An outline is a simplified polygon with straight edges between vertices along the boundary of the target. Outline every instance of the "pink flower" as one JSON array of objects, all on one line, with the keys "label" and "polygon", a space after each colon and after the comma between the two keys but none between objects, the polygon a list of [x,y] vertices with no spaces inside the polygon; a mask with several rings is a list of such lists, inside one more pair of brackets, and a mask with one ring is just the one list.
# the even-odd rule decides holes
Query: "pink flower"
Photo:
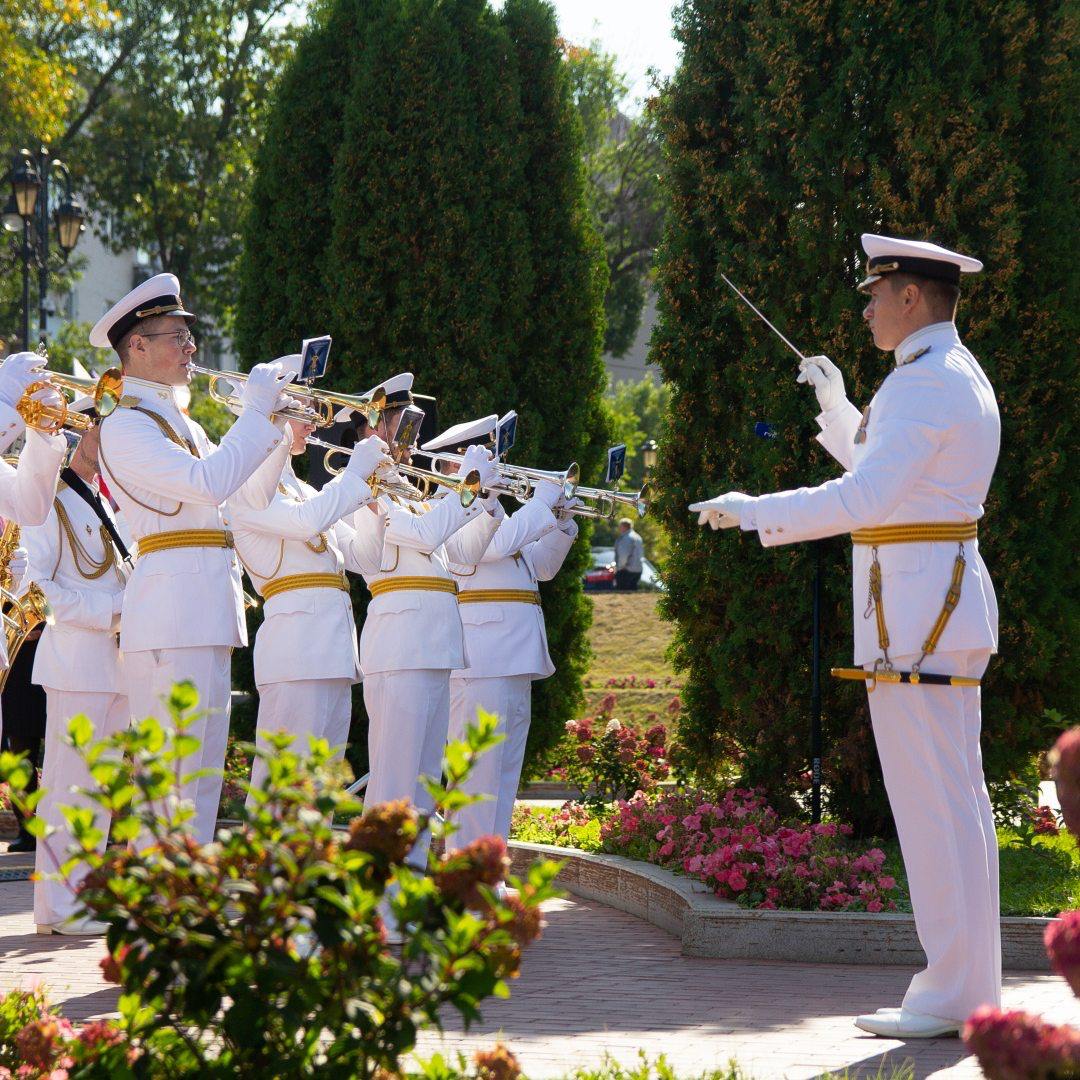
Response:
[{"label": "pink flower", "polygon": [[727,877],[727,883],[729,888],[735,892],[741,892],[745,890],[747,886],[747,881],[743,874],[737,870],[732,870]]},{"label": "pink flower", "polygon": [[881,901],[875,899],[867,902],[866,909],[869,912],[877,913],[882,911],[884,906]]},{"label": "pink flower", "polygon": [[1055,970],[1066,979],[1075,994],[1080,998],[1080,910],[1062,913],[1060,919],[1048,925],[1044,937],[1047,953]]}]

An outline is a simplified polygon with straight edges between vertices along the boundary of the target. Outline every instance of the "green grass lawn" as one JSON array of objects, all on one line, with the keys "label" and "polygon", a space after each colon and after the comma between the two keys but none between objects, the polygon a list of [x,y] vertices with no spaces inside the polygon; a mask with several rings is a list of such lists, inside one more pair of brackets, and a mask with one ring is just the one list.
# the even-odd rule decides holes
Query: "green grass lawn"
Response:
[{"label": "green grass lawn", "polygon": [[[615,714],[620,720],[635,727],[645,724],[649,715],[656,712],[662,720],[667,720],[666,708],[679,691],[679,682],[666,654],[672,635],[672,625],[661,620],[657,610],[658,593],[653,592],[601,592],[590,595],[594,605],[593,623],[589,637],[594,654],[585,683],[587,712],[594,711],[602,697],[613,692],[618,700]],[[635,685],[626,685],[632,677]],[[609,686],[610,679],[618,685]],[[655,685],[649,688],[650,679]]]},{"label": "green grass lawn", "polygon": [[[1006,916],[1055,916],[1065,910],[1080,909],[1080,852],[1076,839],[1064,832],[1055,837],[1040,836],[1035,838],[1030,846],[1022,843],[1018,832],[998,829],[1000,867],[1001,915]],[[904,871],[898,842],[892,841],[881,845],[887,856],[884,871],[896,877],[902,897],[898,902],[898,909],[911,911],[906,875]]]}]

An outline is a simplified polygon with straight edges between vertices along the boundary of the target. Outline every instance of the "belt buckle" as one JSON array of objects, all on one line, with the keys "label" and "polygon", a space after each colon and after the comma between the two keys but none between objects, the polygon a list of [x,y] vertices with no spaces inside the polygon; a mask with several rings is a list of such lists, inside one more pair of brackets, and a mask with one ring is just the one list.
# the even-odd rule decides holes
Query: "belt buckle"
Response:
[{"label": "belt buckle", "polygon": [[233,533],[229,530],[223,530],[224,538],[224,547],[231,549],[235,548]]}]

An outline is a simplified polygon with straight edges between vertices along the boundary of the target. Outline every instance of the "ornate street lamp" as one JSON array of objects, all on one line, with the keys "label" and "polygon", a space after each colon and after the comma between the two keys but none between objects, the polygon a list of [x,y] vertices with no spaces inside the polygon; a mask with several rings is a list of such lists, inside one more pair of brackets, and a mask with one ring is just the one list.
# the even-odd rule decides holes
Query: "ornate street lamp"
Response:
[{"label": "ornate street lamp", "polygon": [[658,444],[654,439],[649,438],[642,444],[641,451],[643,464],[646,478],[651,474],[657,463],[658,453]]},{"label": "ornate street lamp", "polygon": [[[3,212],[3,228],[10,233],[22,232],[21,258],[23,265],[22,330],[23,348],[29,348],[30,290],[30,271],[33,266],[38,270],[39,313],[39,337],[45,341],[48,310],[48,281],[50,250],[50,223],[55,227],[58,244],[65,263],[85,228],[86,212],[72,189],[70,172],[62,161],[53,159],[47,148],[41,147],[36,157],[27,149],[19,150],[8,176],[11,192]],[[63,180],[64,198],[51,214],[49,186],[53,175]]]}]

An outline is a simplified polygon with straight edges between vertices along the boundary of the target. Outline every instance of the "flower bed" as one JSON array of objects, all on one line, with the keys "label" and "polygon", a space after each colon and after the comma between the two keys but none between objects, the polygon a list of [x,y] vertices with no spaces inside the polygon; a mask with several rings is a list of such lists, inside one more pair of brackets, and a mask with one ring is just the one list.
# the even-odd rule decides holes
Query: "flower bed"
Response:
[{"label": "flower bed", "polygon": [[683,873],[707,885],[718,896],[752,908],[876,912],[896,909],[897,881],[881,871],[886,857],[880,849],[859,850],[851,841],[849,827],[830,824],[811,826],[784,822],[757,792],[734,788],[716,799],[694,791],[647,795],[641,792],[596,815],[580,804],[569,803],[556,811],[520,806],[515,813],[513,836],[518,839],[628,856]]}]

